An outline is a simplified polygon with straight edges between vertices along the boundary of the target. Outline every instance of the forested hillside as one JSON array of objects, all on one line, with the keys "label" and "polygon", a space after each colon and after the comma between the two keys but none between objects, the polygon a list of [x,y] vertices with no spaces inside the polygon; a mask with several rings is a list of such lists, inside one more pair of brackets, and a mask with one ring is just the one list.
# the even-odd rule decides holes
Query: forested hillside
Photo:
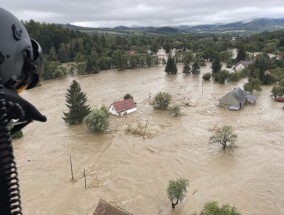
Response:
[{"label": "forested hillside", "polygon": [[[279,57],[273,61],[273,65],[270,69],[275,68],[275,61],[278,65],[276,67],[281,67],[283,63],[284,51],[284,31],[265,32],[248,36],[237,36],[233,37],[228,34],[196,34],[191,33],[185,34],[151,34],[139,33],[124,35],[105,33],[89,34],[76,30],[66,29],[59,25],[40,23],[32,20],[24,23],[32,38],[36,39],[41,44],[45,58],[45,69],[42,76],[43,79],[50,79],[60,77],[70,73],[85,74],[96,73],[100,71],[113,68],[119,70],[156,66],[161,63],[165,63],[165,59],[158,59],[156,53],[161,48],[165,49],[166,53],[173,53],[176,63],[189,63],[198,62],[199,65],[203,65],[207,61],[212,61],[217,58],[228,66],[228,68],[234,65],[240,60],[248,60],[252,58],[254,53],[258,52],[275,54]],[[242,58],[234,58],[231,49],[243,50],[247,54]],[[61,63],[73,62],[71,69],[67,70]]]}]

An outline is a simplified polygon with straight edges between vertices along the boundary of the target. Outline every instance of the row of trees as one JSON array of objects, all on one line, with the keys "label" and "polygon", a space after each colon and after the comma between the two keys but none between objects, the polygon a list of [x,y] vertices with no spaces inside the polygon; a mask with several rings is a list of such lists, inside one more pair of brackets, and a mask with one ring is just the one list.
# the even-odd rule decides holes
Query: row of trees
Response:
[{"label": "row of trees", "polygon": [[[159,63],[157,57],[154,57],[160,47],[163,47],[169,54],[171,50],[175,50],[175,60],[182,63],[189,64],[193,62],[193,58],[197,59],[200,67],[204,61],[214,61],[218,58],[221,62],[225,63],[229,66],[233,65],[238,61],[250,58],[248,52],[255,52],[274,53],[283,58],[284,54],[284,48],[283,44],[284,38],[284,31],[267,32],[247,37],[237,36],[235,40],[232,40],[232,35],[205,34],[165,35],[127,34],[129,35],[103,34],[96,34],[90,35],[83,32],[67,29],[57,25],[51,24],[39,23],[31,20],[24,23],[31,36],[40,43],[45,54],[45,70],[43,74],[43,79],[51,79],[66,75],[68,71],[63,69],[60,64],[68,62],[75,62],[81,65],[72,71],[75,72],[80,69],[79,73],[95,73],[105,69],[116,68],[120,70],[132,68],[154,66]],[[236,59],[233,59],[231,49],[238,48],[238,55]],[[260,73],[260,82],[265,83],[262,69]],[[187,68],[184,73],[189,73]]]}]

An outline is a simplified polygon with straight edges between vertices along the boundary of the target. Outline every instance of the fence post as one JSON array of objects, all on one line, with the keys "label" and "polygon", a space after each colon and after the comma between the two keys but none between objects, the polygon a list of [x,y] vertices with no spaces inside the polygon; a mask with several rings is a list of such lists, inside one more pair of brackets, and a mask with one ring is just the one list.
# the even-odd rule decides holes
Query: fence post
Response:
[{"label": "fence post", "polygon": [[73,172],[72,159],[71,154],[70,156],[70,165],[71,169],[72,181],[74,180]]}]

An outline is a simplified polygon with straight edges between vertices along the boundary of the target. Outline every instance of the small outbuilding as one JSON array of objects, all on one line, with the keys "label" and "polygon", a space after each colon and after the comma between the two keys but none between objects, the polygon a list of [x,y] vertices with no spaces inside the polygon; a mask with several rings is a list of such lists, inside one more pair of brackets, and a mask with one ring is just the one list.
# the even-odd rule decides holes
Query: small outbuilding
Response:
[{"label": "small outbuilding", "polygon": [[133,99],[131,98],[112,103],[109,108],[109,112],[114,115],[119,115],[117,116],[125,115],[131,113],[135,111],[137,111],[137,106]]},{"label": "small outbuilding", "polygon": [[227,108],[231,110],[238,110],[242,108],[246,103],[246,102],[255,103],[256,101],[256,97],[249,94],[240,88],[238,87],[239,88],[235,88],[235,89],[228,93],[220,99],[219,100],[219,106]]}]

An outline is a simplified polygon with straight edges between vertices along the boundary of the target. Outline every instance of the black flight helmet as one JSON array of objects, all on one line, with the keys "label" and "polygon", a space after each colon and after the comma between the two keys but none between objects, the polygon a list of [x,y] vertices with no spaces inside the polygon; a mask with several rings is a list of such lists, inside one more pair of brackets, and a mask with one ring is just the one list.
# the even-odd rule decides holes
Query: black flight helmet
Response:
[{"label": "black flight helmet", "polygon": [[30,89],[34,87],[39,81],[40,74],[42,67],[42,51],[40,45],[34,40],[30,38],[28,33],[26,29],[22,23],[13,15],[9,12],[2,8],[0,8],[0,77],[4,86],[8,88],[17,90],[18,92],[24,89]]}]

